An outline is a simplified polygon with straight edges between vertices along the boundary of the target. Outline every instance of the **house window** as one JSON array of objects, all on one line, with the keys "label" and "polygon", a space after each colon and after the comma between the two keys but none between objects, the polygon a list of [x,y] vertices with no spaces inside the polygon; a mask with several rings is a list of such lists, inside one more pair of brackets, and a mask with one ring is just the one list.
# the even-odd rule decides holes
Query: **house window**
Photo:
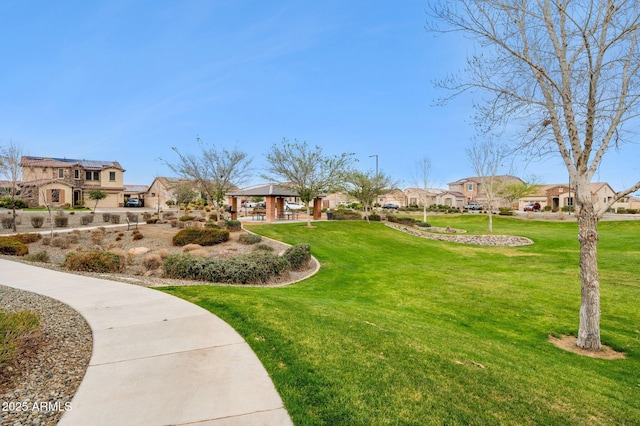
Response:
[{"label": "house window", "polygon": [[60,201],[60,190],[58,189],[52,189],[51,192],[51,202],[54,203],[59,203]]},{"label": "house window", "polygon": [[86,171],[85,179],[88,180],[100,181],[100,176],[98,171],[90,172],[92,171]]},{"label": "house window", "polygon": [[110,171],[109,174],[109,180],[111,181],[115,181],[116,179],[116,172],[112,171]]},{"label": "house window", "polygon": [[58,177],[60,178],[64,178],[64,169],[60,168],[58,170]]},{"label": "house window", "polygon": [[567,206],[573,206],[573,197],[568,197],[567,200]]},{"label": "house window", "polygon": [[80,171],[76,169],[75,171],[74,169],[74,179],[79,179],[80,177]]},{"label": "house window", "polygon": [[468,183],[467,186],[467,190],[469,191],[473,191],[473,183]]}]

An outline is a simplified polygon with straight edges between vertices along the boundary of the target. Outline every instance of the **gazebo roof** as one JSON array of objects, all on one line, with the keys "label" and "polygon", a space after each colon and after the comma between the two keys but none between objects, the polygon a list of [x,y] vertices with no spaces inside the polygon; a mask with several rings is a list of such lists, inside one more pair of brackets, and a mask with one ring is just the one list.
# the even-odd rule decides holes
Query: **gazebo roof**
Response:
[{"label": "gazebo roof", "polygon": [[239,197],[260,197],[269,196],[292,197],[297,197],[298,193],[285,186],[277,184],[266,184],[262,185],[258,185],[234,192],[229,193],[228,196]]}]

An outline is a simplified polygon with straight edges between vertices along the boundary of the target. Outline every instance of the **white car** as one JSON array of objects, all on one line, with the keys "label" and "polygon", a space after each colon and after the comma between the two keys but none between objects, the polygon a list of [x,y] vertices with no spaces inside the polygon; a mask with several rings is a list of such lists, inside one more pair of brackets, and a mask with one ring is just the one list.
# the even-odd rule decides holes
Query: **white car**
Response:
[{"label": "white car", "polygon": [[285,210],[301,210],[304,208],[303,204],[297,202],[285,201]]}]

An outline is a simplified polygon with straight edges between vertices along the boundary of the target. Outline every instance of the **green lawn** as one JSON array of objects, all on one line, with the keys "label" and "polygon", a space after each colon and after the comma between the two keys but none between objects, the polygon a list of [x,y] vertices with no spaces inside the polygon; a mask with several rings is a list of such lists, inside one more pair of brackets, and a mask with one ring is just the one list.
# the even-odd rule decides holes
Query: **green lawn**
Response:
[{"label": "green lawn", "polygon": [[[600,250],[603,343],[625,351],[628,359],[613,361],[585,358],[559,349],[547,342],[548,335],[576,334],[581,293],[579,289],[577,223],[520,221],[512,218],[494,218],[494,233],[528,236],[536,244],[517,248],[479,247],[421,239],[388,228],[379,223],[324,221],[311,230],[300,224],[251,226],[252,231],[290,243],[310,243],[314,254],[323,265],[317,276],[285,288],[195,287],[168,288],[164,290],[198,304],[227,321],[245,337],[269,371],[296,425],[448,424],[640,424],[640,222],[602,222]],[[486,230],[486,216],[430,216],[432,225],[466,229],[473,234]]]}]

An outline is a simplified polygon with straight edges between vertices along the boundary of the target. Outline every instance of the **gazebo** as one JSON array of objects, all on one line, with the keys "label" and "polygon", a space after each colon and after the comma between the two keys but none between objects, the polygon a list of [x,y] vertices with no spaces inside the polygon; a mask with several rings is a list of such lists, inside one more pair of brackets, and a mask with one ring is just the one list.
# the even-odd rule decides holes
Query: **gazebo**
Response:
[{"label": "gazebo", "polygon": [[[265,197],[266,211],[265,218],[266,222],[274,222],[279,218],[284,217],[285,203],[285,198],[298,197],[298,194],[286,186],[277,184],[268,184],[264,185],[260,185],[248,188],[227,194],[228,199],[228,203],[231,207],[233,221],[237,219],[238,203],[238,198],[244,198]],[[312,213],[314,221],[320,219],[322,210],[322,197],[316,197],[313,201],[313,208]]]}]

